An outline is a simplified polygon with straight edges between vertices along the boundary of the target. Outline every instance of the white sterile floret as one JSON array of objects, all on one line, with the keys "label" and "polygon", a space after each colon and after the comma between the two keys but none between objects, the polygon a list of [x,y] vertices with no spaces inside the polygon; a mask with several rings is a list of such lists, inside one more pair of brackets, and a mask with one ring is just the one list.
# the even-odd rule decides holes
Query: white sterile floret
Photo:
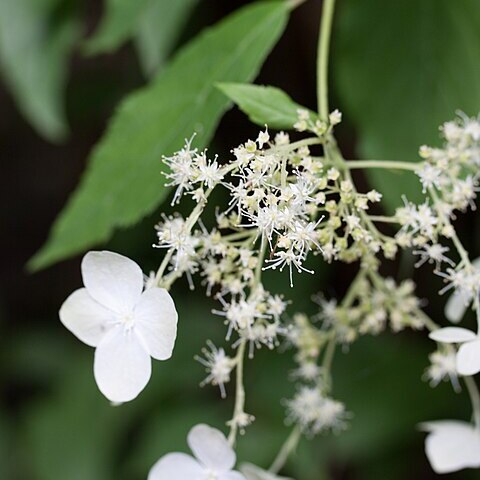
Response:
[{"label": "white sterile floret", "polygon": [[241,473],[245,476],[247,480],[292,480],[292,479],[285,477],[277,475],[266,470],[262,469],[255,465],[248,463],[243,463],[240,468]]},{"label": "white sterile floret", "polygon": [[456,359],[456,367],[459,374],[467,376],[474,375],[480,371],[480,336],[467,329],[456,327],[448,327],[436,330],[430,333],[429,337],[437,342],[449,344],[460,344]]},{"label": "white sterile floret", "polygon": [[419,426],[429,433],[425,441],[425,451],[433,470],[438,474],[450,473],[467,468],[476,468],[480,467],[480,430],[472,424],[465,422],[450,420],[443,421],[427,422]]},{"label": "white sterile floret", "polygon": [[236,460],[235,453],[222,432],[204,424],[199,424],[192,428],[189,433],[187,439],[188,444],[194,456],[183,453],[170,453],[162,457],[151,469],[147,480],[246,480],[245,475],[233,470]]},{"label": "white sterile floret", "polygon": [[125,402],[134,399],[145,387],[151,376],[151,357],[158,360],[165,360],[171,357],[177,332],[177,314],[173,300],[164,288],[151,287],[142,292],[144,285],[144,279],[141,269],[134,261],[113,252],[88,252],[82,260],[82,275],[85,287],[75,291],[64,302],[59,313],[61,321],[72,333],[89,346],[95,347],[94,376],[100,390],[111,402]]}]

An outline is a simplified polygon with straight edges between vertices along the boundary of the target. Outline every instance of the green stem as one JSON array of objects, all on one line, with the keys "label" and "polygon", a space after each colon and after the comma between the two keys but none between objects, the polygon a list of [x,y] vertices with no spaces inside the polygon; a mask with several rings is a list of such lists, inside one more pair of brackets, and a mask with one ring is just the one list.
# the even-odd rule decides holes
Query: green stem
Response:
[{"label": "green stem", "polygon": [[351,306],[354,300],[357,293],[357,289],[359,284],[365,277],[368,271],[362,268],[357,274],[355,278],[351,284],[341,304],[342,308],[347,308]]},{"label": "green stem", "polygon": [[244,238],[253,237],[253,231],[247,230],[248,231],[242,230],[244,231],[241,231],[226,235],[222,236],[222,239],[231,242],[244,239]]},{"label": "green stem", "polygon": [[[457,235],[455,231],[454,231],[451,239],[457,251],[460,256],[463,263],[467,266],[471,266],[468,253],[461,242]],[[437,207],[436,209],[442,221],[445,225],[449,225],[450,221],[448,217],[444,214],[441,208],[441,202],[436,191],[433,187],[429,187],[428,191],[434,203]]]},{"label": "green stem", "polygon": [[235,444],[238,428],[238,422],[237,420],[238,416],[244,413],[245,397],[245,391],[243,381],[243,371],[245,351],[247,342],[246,339],[242,339],[235,358],[236,366],[236,388],[234,412],[232,417],[230,430],[228,438],[229,444],[233,447]]},{"label": "green stem", "polygon": [[291,432],[285,441],[275,459],[269,469],[269,472],[276,474],[282,469],[290,455],[296,447],[300,439],[301,435],[301,431],[300,427],[296,426]]},{"label": "green stem", "polygon": [[328,375],[328,380],[329,388],[331,388],[330,372],[336,347],[336,336],[334,332],[332,336],[329,340],[325,349],[323,358],[322,363],[322,368],[325,374]]},{"label": "green stem", "polygon": [[345,162],[346,166],[350,169],[366,169],[371,168],[392,169],[403,170],[416,171],[422,163],[416,162],[395,161],[383,160],[346,160]]},{"label": "green stem", "polygon": [[372,215],[368,215],[368,217],[371,221],[375,222],[388,223],[398,223],[398,218],[394,216],[373,215]]},{"label": "green stem", "polygon": [[256,266],[254,280],[254,284],[255,286],[259,285],[261,279],[262,267],[266,252],[267,244],[266,236],[262,235],[260,251],[258,258],[258,262]]},{"label": "green stem", "polygon": [[[247,342],[247,338],[241,338],[239,347],[235,358],[236,372],[236,391],[233,416],[231,420],[228,441],[232,448],[235,444],[238,431],[238,416],[244,413],[245,399],[245,390],[243,380],[243,376],[245,353]],[[256,267],[254,281],[251,289],[252,293],[261,281],[262,264],[266,253],[267,243],[265,235],[262,235],[260,251],[258,258],[258,263]]]},{"label": "green stem", "polygon": [[480,428],[480,394],[478,388],[474,379],[470,376],[465,376],[464,381],[466,386],[471,400],[473,411],[473,415],[476,428]]},{"label": "green stem", "polygon": [[333,17],[335,5],[335,0],[323,0],[322,13],[318,45],[317,66],[317,94],[318,110],[322,120],[327,121],[329,113],[328,96],[328,61],[330,41]]},{"label": "green stem", "polygon": [[427,329],[431,332],[436,330],[441,327],[437,324],[426,314],[419,308],[417,308],[415,314],[420,318]]},{"label": "green stem", "polygon": [[266,150],[266,152],[275,151],[282,151],[286,150],[289,151],[303,147],[307,146],[323,144],[323,140],[316,137],[310,137],[305,139],[294,142],[284,145],[274,146]]}]

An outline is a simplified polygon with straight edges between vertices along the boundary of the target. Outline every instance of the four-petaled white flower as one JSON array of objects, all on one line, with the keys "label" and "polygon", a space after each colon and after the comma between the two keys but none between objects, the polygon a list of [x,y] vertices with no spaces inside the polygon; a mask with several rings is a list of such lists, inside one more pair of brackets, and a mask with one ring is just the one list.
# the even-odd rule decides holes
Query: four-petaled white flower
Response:
[{"label": "four-petaled white flower", "polygon": [[450,420],[444,421],[428,422],[421,425],[422,430],[430,432],[425,441],[425,451],[433,470],[439,474],[449,473],[466,468],[476,468],[480,467],[480,430],[472,424],[465,422]]},{"label": "four-petaled white flower", "polygon": [[151,469],[148,476],[148,480],[247,480],[242,474],[233,470],[236,460],[236,455],[222,432],[203,424],[199,424],[192,428],[189,433],[187,439],[188,444],[196,458],[184,453],[170,453],[162,457]]},{"label": "four-petaled white flower", "polygon": [[132,400],[144,389],[151,376],[151,357],[158,360],[165,360],[171,357],[176,337],[177,323],[177,314],[173,300],[165,289],[154,287],[143,291],[144,281],[143,274],[140,268],[134,261],[113,252],[88,252],[83,259],[81,267],[85,287],[75,291],[64,302],[59,313],[61,321],[72,333],[89,346],[96,347],[94,363],[94,376],[100,390],[110,401],[120,403]]},{"label": "four-petaled white flower", "polygon": [[430,333],[429,337],[437,342],[451,344],[461,344],[456,357],[456,367],[459,374],[467,376],[474,375],[480,371],[480,336],[470,330],[458,327],[446,327],[434,331]]}]

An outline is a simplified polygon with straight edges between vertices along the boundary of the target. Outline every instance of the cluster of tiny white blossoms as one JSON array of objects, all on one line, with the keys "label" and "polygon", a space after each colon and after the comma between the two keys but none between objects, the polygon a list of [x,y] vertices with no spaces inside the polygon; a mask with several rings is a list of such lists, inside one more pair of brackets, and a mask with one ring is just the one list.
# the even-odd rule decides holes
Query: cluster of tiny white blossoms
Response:
[{"label": "cluster of tiny white blossoms", "polygon": [[[475,201],[479,186],[480,146],[480,121],[476,118],[469,118],[462,114],[455,120],[444,124],[440,129],[445,142],[442,148],[420,147],[420,155],[424,161],[418,167],[417,174],[428,198],[423,204],[415,205],[405,199],[405,206],[397,210],[396,217],[401,227],[396,237],[399,247],[413,247],[413,253],[419,256],[418,267],[427,262],[434,265],[435,271],[447,284],[439,293],[453,291],[446,305],[445,315],[450,322],[457,323],[461,321],[468,307],[472,305],[477,317],[477,330],[480,325],[480,310],[479,306],[480,282],[479,259],[471,261],[452,224],[456,217],[456,212],[476,208]],[[480,371],[480,337],[472,331],[458,327],[438,328],[435,323],[429,321],[430,338],[440,343],[438,350],[430,355],[431,366],[425,372],[433,387],[443,380],[450,380],[455,391],[460,391],[460,379],[463,379],[472,400],[473,411],[473,423],[455,421],[431,422],[424,425],[424,429],[430,432],[426,440],[426,453],[434,470],[438,473],[447,473],[466,468],[480,468],[480,416],[477,385],[471,377]]]},{"label": "cluster of tiny white blossoms", "polygon": [[424,321],[420,314],[418,298],[413,294],[414,287],[413,282],[407,280],[398,285],[390,277],[377,286],[362,275],[357,281],[354,288],[349,295],[348,301],[339,304],[334,300],[326,301],[322,294],[313,298],[320,306],[320,312],[311,321],[305,314],[296,314],[288,328],[287,338],[296,350],[295,359],[298,366],[292,373],[292,377],[298,382],[297,391],[292,400],[286,401],[289,419],[297,422],[306,433],[315,434],[330,429],[336,432],[345,428],[350,414],[342,403],[329,397],[331,386],[330,375],[331,349],[336,344],[351,344],[361,335],[368,334],[377,335],[389,325],[393,332],[397,332],[405,328],[424,328]]},{"label": "cluster of tiny white blossoms", "polygon": [[[417,170],[424,192],[429,194],[430,205],[426,202],[417,206],[406,201],[406,206],[397,211],[397,217],[402,227],[396,238],[400,244],[414,247],[414,253],[420,256],[417,267],[428,261],[435,266],[435,273],[442,277],[446,285],[440,292],[454,291],[445,308],[446,318],[454,323],[460,322],[469,305],[473,303],[474,309],[479,316],[478,302],[480,291],[480,273],[478,259],[472,262],[457,236],[452,222],[456,217],[456,211],[464,211],[469,208],[475,209],[476,194],[479,189],[480,143],[480,122],[474,118],[469,118],[462,114],[454,121],[445,123],[440,129],[445,142],[442,148],[420,147],[420,156],[425,160]],[[433,384],[437,384],[440,379],[449,378],[456,384],[456,374],[472,375],[480,371],[480,358],[476,360],[477,353],[475,349],[479,344],[471,345],[477,338],[475,333],[456,327],[449,327],[433,331],[429,336],[442,344],[462,344],[455,358],[455,371],[452,371],[452,349],[443,347],[431,357],[432,363],[429,373]],[[451,249],[444,242],[452,242],[457,254],[447,256]]]},{"label": "cluster of tiny white blossoms", "polygon": [[[446,319],[458,323],[470,305],[480,318],[480,260],[471,262],[452,225],[456,212],[475,207],[480,161],[480,122],[463,116],[443,126],[444,148],[420,148],[421,161],[415,164],[392,162],[392,166],[417,172],[426,197],[419,205],[406,200],[392,217],[373,215],[369,209],[383,198],[378,191],[358,192],[350,171],[355,162],[344,160],[333,139],[333,127],[341,121],[341,114],[334,110],[325,121],[305,110],[300,110],[295,130],[313,135],[294,142],[282,131],[272,138],[266,127],[253,139],[233,148],[231,158],[224,160],[193,147],[194,137],[170,157],[165,157],[167,185],[174,187],[172,207],[189,197],[195,205],[186,218],[178,213],[163,215],[156,227],[156,247],[165,252],[158,270],[145,279],[137,263],[113,252],[89,252],[82,265],[85,288],[71,294],[60,310],[61,321],[80,339],[95,348],[95,377],[101,391],[115,404],[132,400],[145,388],[151,373],[150,357],[163,361],[171,356],[176,335],[177,314],[168,290],[180,278],[185,276],[191,289],[201,285],[218,304],[212,312],[224,321],[227,346],[219,347],[209,341],[196,360],[205,367],[207,374],[202,383],[219,387],[222,398],[228,394],[230,380],[236,375],[235,404],[228,437],[206,425],[197,425],[187,439],[196,458],[180,453],[166,454],[151,470],[149,480],[204,478],[245,480],[278,479],[277,475],[251,465],[234,470],[236,438],[255,418],[246,412],[242,369],[245,357],[252,358],[257,348],[275,349],[282,341],[294,347],[296,367],[290,376],[297,383],[294,397],[285,401],[288,422],[297,424],[286,444],[292,450],[298,431],[308,435],[345,429],[351,416],[344,404],[333,397],[331,366],[336,345],[348,345],[363,335],[377,335],[386,330],[429,329],[431,338],[439,343],[439,349],[431,354],[426,376],[432,386],[449,379],[458,391],[463,379],[472,397],[475,424],[460,422],[433,422],[423,425],[429,433],[425,450],[434,470],[440,473],[480,466],[480,401],[472,376],[480,371],[480,335],[460,327],[439,328],[423,311],[412,280],[396,281],[380,274],[382,259],[393,259],[399,249],[410,249],[418,258],[417,267],[430,263],[447,284],[440,293],[453,290],[446,307]],[[284,317],[289,300],[266,289],[261,279],[264,270],[287,270],[291,287],[297,273],[314,274],[308,262],[311,255],[319,255],[327,262],[359,262],[359,270],[341,302],[318,295],[319,313],[311,318],[299,312],[290,322]],[[217,187],[225,196],[209,210],[215,212],[213,225],[204,213]],[[380,221],[399,228],[389,235],[377,227]],[[387,168],[386,162],[362,161],[366,168]],[[282,450],[272,469],[277,472],[285,461]],[[470,442],[473,450],[461,449],[462,442]]]},{"label": "cluster of tiny white blossoms", "polygon": [[322,349],[332,338],[330,332],[316,329],[304,314],[296,314],[289,328],[287,336],[289,341],[296,349],[295,359],[298,366],[292,373],[292,378],[300,382],[295,395],[292,399],[285,402],[287,407],[287,419],[299,425],[304,433],[313,435],[330,430],[337,432],[346,428],[346,419],[350,416],[342,402],[335,400],[329,396],[330,389],[329,372],[319,364],[319,359]]},{"label": "cluster of tiny white blossoms", "polygon": [[[480,466],[480,415],[477,388],[470,376],[480,372],[480,336],[476,333],[460,327],[439,328],[421,309],[423,302],[415,296],[413,283],[410,279],[397,284],[393,279],[380,277],[378,253],[383,249],[385,258],[393,258],[397,248],[410,249],[419,258],[414,266],[419,267],[427,263],[433,265],[435,273],[445,280],[446,286],[439,293],[454,290],[446,305],[445,313],[448,320],[458,324],[471,304],[480,325],[480,259],[470,261],[468,254],[458,238],[452,223],[456,217],[456,212],[475,207],[476,193],[479,189],[480,143],[480,121],[462,115],[456,120],[445,124],[441,129],[445,142],[443,148],[421,147],[420,152],[423,161],[404,168],[416,171],[427,197],[424,202],[417,205],[404,198],[404,206],[398,208],[393,217],[361,216],[356,223],[360,229],[364,228],[379,245],[378,249],[363,249],[361,269],[342,302],[316,297],[321,309],[316,319],[322,321],[318,327],[303,315],[295,316],[288,335],[291,342],[297,349],[298,368],[294,371],[294,378],[302,381],[293,399],[287,402],[289,418],[294,420],[306,431],[317,433],[328,427],[345,427],[345,406],[327,396],[330,386],[331,345],[354,342],[361,334],[378,334],[388,326],[395,332],[407,328],[431,330],[430,337],[440,343],[438,350],[430,355],[431,365],[426,371],[426,377],[434,387],[443,380],[449,380],[456,391],[460,391],[460,379],[465,379],[474,409],[474,424],[453,421],[445,423],[433,422],[423,425],[429,433],[426,442],[426,453],[435,471],[439,473],[451,472],[463,468]],[[400,224],[397,233],[392,237],[379,233],[375,225],[376,221]],[[322,422],[321,406],[325,399],[329,401],[330,424]],[[333,259],[349,261],[337,251]],[[463,444],[473,444],[472,450],[463,450]],[[307,129],[302,122],[307,117],[304,113],[298,123]],[[444,455],[447,446],[451,453]]]}]

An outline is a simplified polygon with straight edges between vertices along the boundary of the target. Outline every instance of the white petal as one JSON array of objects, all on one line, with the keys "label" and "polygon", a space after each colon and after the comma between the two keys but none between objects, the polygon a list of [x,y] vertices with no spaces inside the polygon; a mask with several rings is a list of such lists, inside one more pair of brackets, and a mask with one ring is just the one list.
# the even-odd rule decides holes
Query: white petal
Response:
[{"label": "white petal", "polygon": [[115,326],[105,336],[98,345],[95,353],[94,370],[95,379],[100,390],[108,399],[114,402],[126,402],[135,398],[146,387],[151,375],[151,359],[141,341],[133,330],[125,331],[124,326]]},{"label": "white petal", "polygon": [[193,457],[184,453],[170,453],[159,459],[151,469],[147,480],[198,480],[204,479],[204,469]]},{"label": "white petal", "polygon": [[87,253],[82,260],[82,275],[85,286],[92,297],[103,305],[118,313],[127,313],[131,312],[140,297],[143,287],[143,274],[139,266],[133,261],[128,258],[113,252],[104,251],[100,252],[93,251]]},{"label": "white petal", "polygon": [[434,331],[430,333],[429,337],[433,340],[443,343],[461,343],[471,341],[476,339],[476,334],[470,330],[458,327],[446,327]]},{"label": "white petal", "polygon": [[115,320],[115,313],[101,305],[91,297],[86,289],[82,288],[75,291],[64,301],[59,313],[60,319],[64,326],[83,342],[90,346],[96,346],[111,325],[111,322]]},{"label": "white petal", "polygon": [[458,323],[463,317],[466,311],[467,307],[466,303],[463,296],[457,292],[453,292],[450,296],[445,306],[445,315],[448,320],[453,323]]},{"label": "white petal", "polygon": [[468,342],[464,344],[460,347],[456,357],[457,369],[458,373],[465,376],[474,375],[480,371],[480,340],[475,340],[477,341]]},{"label": "white petal", "polygon": [[142,295],[134,311],[135,325],[135,329],[142,338],[147,349],[151,356],[158,360],[165,360],[171,357],[177,333],[177,314],[174,303],[170,295],[165,289],[157,288],[152,288],[145,291]]},{"label": "white petal", "polygon": [[431,432],[427,437],[425,443],[425,449],[427,456],[434,471],[439,474],[448,473],[467,468],[475,468],[480,466],[480,433],[470,424],[463,422],[447,421],[445,422],[432,422],[428,425]]},{"label": "white petal", "polygon": [[222,432],[207,425],[203,424],[199,424],[192,428],[188,435],[187,441],[192,451],[199,461],[207,467],[215,470],[220,473],[227,472],[233,468],[236,459],[236,455]]}]

